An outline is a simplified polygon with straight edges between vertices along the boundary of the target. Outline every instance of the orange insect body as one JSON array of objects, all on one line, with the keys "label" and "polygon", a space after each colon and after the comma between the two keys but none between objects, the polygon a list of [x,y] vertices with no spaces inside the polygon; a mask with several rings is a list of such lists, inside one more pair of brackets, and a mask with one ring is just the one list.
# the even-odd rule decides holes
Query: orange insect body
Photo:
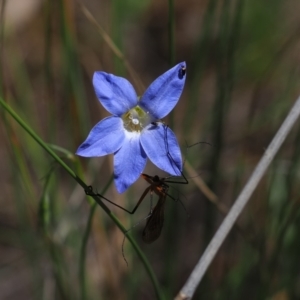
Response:
[{"label": "orange insect body", "polygon": [[159,176],[155,175],[156,176],[151,176],[143,173],[141,176],[144,179],[151,185],[146,189],[148,189],[153,192],[154,192],[159,196],[161,196],[163,194],[165,194],[166,196],[169,186],[164,182],[164,178],[160,178]]}]

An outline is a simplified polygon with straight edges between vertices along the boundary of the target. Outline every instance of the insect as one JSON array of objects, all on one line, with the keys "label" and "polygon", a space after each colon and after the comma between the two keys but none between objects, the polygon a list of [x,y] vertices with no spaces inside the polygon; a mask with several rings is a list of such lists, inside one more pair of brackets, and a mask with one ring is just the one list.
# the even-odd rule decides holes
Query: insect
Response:
[{"label": "insect", "polygon": [[[147,243],[151,243],[155,241],[160,236],[162,229],[164,221],[164,209],[167,196],[175,201],[179,201],[179,199],[176,199],[169,194],[168,193],[169,187],[168,183],[188,184],[188,181],[182,172],[182,176],[185,181],[179,181],[171,180],[171,177],[162,178],[156,175],[152,176],[145,174],[140,175],[151,185],[144,191],[143,196],[150,191],[150,193],[155,193],[159,198],[157,203],[153,209],[151,209],[142,235],[143,241]],[[183,205],[181,201],[179,202]]]},{"label": "insect", "polygon": [[151,243],[155,241],[160,236],[162,229],[164,221],[164,213],[165,203],[169,187],[165,182],[164,178],[161,178],[156,175],[154,176],[150,176],[146,174],[142,174],[142,177],[151,185],[149,186],[151,194],[153,192],[159,196],[158,202],[152,211],[152,208],[148,217],[147,222],[142,234],[142,238],[145,243]]},{"label": "insect", "polygon": [[[147,221],[144,229],[142,234],[142,238],[145,243],[150,244],[158,239],[161,233],[163,227],[164,221],[164,213],[166,198],[169,197],[175,201],[179,200],[182,205],[184,204],[178,199],[176,199],[169,194],[168,193],[169,187],[168,183],[172,183],[187,184],[188,182],[182,173],[185,180],[181,182],[170,180],[171,177],[167,177],[163,178],[156,175],[155,176],[151,176],[144,173],[140,176],[150,184],[145,190],[141,196],[133,212],[136,210],[148,193],[150,193],[152,203],[152,194],[155,193],[159,198],[155,207],[150,209],[150,214],[146,217]],[[125,261],[128,265],[124,252],[124,245],[127,234],[131,230],[141,222],[138,222],[125,233],[122,245],[122,254]],[[186,210],[184,206],[182,207]]]}]

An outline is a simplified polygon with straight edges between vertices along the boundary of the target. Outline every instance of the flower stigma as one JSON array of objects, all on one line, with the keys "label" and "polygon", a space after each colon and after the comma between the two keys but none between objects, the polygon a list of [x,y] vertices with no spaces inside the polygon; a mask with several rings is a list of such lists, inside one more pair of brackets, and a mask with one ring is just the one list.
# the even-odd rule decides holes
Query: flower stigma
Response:
[{"label": "flower stigma", "polygon": [[125,129],[130,132],[141,132],[147,125],[151,123],[151,119],[150,114],[146,112],[138,105],[128,111],[124,114],[123,114],[122,118],[124,126]]}]

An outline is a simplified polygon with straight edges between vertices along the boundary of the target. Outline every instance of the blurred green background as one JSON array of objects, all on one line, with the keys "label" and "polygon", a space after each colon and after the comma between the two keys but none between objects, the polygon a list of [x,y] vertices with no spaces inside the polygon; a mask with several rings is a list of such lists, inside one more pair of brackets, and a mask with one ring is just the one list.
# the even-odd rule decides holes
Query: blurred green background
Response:
[{"label": "blurred green background", "polygon": [[[149,208],[148,198],[133,216],[107,203],[127,229],[140,222],[130,231],[150,262],[166,299],[173,299],[182,286],[224,217],[224,212],[234,201],[300,92],[300,2],[295,0],[187,0],[183,1],[95,0],[74,1],[70,0],[1,0],[0,24],[0,95],[55,151],[76,173],[100,192],[110,182],[113,171],[112,156],[88,159],[77,157],[73,154],[96,123],[108,115],[95,96],[92,84],[93,72],[100,70],[125,77],[133,83],[139,95],[155,78],[180,61],[187,61],[187,81],[182,97],[170,116],[165,120],[178,136],[185,162],[185,173],[190,185],[169,188],[187,208],[169,198],[165,210],[165,223],[161,237],[151,245],[143,244],[141,235]],[[144,267],[127,239],[124,246],[128,268],[122,256],[123,234],[100,207],[91,207],[83,189],[1,108],[0,135],[0,299],[156,299],[156,293]],[[300,131],[297,123],[239,220],[239,224],[228,237],[196,292],[195,299],[300,299],[300,198],[299,185]],[[104,195],[109,199],[129,209],[135,205],[147,184],[141,178],[128,191],[120,196],[112,183]],[[149,163],[145,172],[152,175],[166,176]],[[112,40],[121,52],[113,51],[107,39]],[[200,144],[193,147],[186,147],[200,141],[211,145]],[[84,271],[79,268],[84,253]],[[203,181],[210,190],[204,190]]]}]

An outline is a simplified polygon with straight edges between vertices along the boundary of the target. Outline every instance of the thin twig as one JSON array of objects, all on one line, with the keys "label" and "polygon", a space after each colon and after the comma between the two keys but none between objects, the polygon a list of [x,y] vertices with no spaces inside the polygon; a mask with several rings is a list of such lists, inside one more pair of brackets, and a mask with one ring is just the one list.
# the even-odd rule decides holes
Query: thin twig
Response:
[{"label": "thin twig", "polygon": [[221,202],[219,201],[218,197],[207,185],[199,175],[195,176],[193,175],[197,173],[196,172],[186,159],[184,166],[188,174],[202,193],[204,194],[209,201],[216,205],[217,209],[223,214],[227,214],[229,210],[228,207]]},{"label": "thin twig", "polygon": [[87,19],[97,28],[99,33],[108,46],[115,55],[122,61],[123,61],[124,65],[132,79],[136,87],[138,92],[141,94],[145,89],[143,84],[138,75],[135,71],[132,66],[121,51],[116,45],[111,38],[93,16],[89,10],[79,1],[77,1],[79,5],[81,10]]},{"label": "thin twig", "polygon": [[251,196],[274,157],[293,126],[297,120],[300,114],[300,96],[296,101],[290,112],[273,139],[254,171],[252,175],[237,199],[226,217],[195,267],[187,281],[175,299],[177,300],[182,299],[191,299],[196,289],[207,270],[209,266],[237,219],[248,202]]}]

